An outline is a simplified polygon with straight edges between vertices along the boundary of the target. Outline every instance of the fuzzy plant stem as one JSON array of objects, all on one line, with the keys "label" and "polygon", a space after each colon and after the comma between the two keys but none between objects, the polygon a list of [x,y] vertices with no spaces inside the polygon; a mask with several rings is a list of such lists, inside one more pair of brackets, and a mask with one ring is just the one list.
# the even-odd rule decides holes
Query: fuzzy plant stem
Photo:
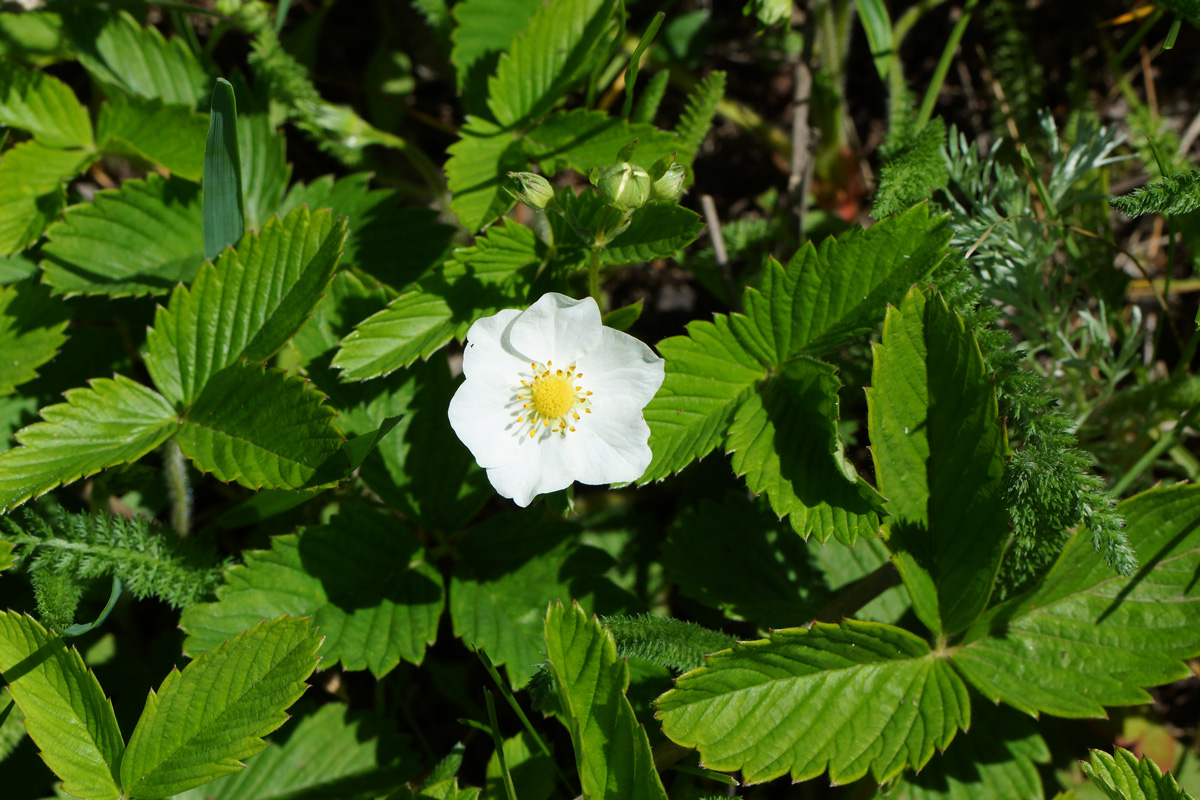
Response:
[{"label": "fuzzy plant stem", "polygon": [[812,622],[840,623],[843,619],[851,616],[886,590],[897,585],[901,582],[899,574],[890,561],[883,564],[874,571],[845,587],[838,596],[817,612]]},{"label": "fuzzy plant stem", "polygon": [[172,526],[180,537],[186,537],[190,531],[192,506],[192,493],[189,480],[187,460],[179,446],[174,439],[169,439],[164,448],[164,463],[167,483],[171,500],[171,520]]}]

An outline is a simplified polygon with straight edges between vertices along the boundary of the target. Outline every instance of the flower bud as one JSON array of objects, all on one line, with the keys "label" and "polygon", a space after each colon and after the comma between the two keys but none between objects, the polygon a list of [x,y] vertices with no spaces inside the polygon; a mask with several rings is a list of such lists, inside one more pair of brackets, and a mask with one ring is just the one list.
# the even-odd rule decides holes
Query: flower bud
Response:
[{"label": "flower bud", "polygon": [[680,164],[671,164],[666,170],[664,174],[652,183],[650,200],[654,202],[676,202],[681,195],[686,177],[686,170]]},{"label": "flower bud", "polygon": [[601,198],[607,203],[623,211],[630,211],[644,205],[650,197],[651,182],[648,173],[640,167],[624,162],[619,162],[605,169],[598,179],[596,185]]},{"label": "flower bud", "polygon": [[538,210],[543,210],[556,198],[553,188],[545,178],[537,174],[528,172],[509,172],[508,177],[517,183],[520,188],[516,190],[512,189],[508,190],[514,197],[528,206]]}]

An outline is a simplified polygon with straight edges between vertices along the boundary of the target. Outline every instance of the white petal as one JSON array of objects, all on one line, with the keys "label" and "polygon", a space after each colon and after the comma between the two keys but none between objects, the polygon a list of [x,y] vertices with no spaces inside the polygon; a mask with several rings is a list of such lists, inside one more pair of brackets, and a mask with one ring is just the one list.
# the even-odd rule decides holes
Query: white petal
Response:
[{"label": "white petal", "polygon": [[577,460],[575,478],[582,483],[595,485],[635,481],[644,473],[652,458],[652,452],[648,445],[649,429],[641,414],[640,408],[629,403],[611,402],[589,416],[587,426],[579,426],[575,434],[568,434],[568,439],[574,439],[574,455]]},{"label": "white petal", "polygon": [[518,506],[527,507],[537,495],[560,490],[569,486],[575,480],[570,443],[558,434],[539,434],[538,439],[531,439],[526,435],[521,437],[517,446],[510,452],[511,458],[506,464],[486,470],[489,480],[498,493],[513,500]]},{"label": "white petal", "polygon": [[463,372],[467,378],[503,370],[509,370],[514,383],[519,383],[519,375],[522,369],[529,369],[525,359],[509,353],[503,349],[502,342],[506,331],[522,312],[516,309],[505,309],[492,316],[482,318],[473,323],[467,334],[467,343],[464,349],[463,362]]},{"label": "white petal", "polygon": [[508,331],[505,344],[512,351],[530,360],[543,362],[554,361],[565,367],[581,355],[590,351],[599,343],[602,329],[600,312],[595,300],[591,297],[575,300],[558,293],[547,293],[520,315],[512,324]]},{"label": "white petal", "polygon": [[469,377],[458,389],[449,404],[448,415],[450,423],[459,438],[468,448],[480,466],[485,468],[496,467],[511,460],[522,430],[528,425],[516,422],[521,410],[519,402],[515,402],[511,383],[491,375]]},{"label": "white petal", "polygon": [[614,329],[603,327],[598,345],[578,361],[579,370],[585,375],[583,383],[599,397],[621,397],[629,400],[639,409],[644,408],[654,396],[664,381],[664,360],[659,357],[645,344],[634,337]]}]

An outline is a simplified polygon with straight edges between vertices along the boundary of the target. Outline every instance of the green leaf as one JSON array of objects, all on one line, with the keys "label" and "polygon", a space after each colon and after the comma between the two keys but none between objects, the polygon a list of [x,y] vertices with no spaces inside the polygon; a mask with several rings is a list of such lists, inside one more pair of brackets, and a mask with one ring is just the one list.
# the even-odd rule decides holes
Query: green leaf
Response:
[{"label": "green leaf", "polygon": [[942,655],[933,653],[925,641],[906,631],[885,625],[847,620],[840,625],[817,623],[810,628],[775,631],[768,640],[744,643],[710,657],[706,666],[686,674],[656,703],[665,735],[685,746],[699,748],[705,767],[722,771],[742,770],[746,782],[755,783],[790,774],[794,781],[810,780],[827,770],[832,784],[850,783],[869,772],[879,783],[900,773],[907,766],[921,769],[938,749],[947,748],[958,729],[969,727],[970,711],[967,689]]},{"label": "green leaf", "polygon": [[488,81],[488,104],[500,125],[507,128],[535,120],[550,111],[578,81],[590,71],[596,59],[607,55],[615,17],[620,6],[616,0],[555,0],[539,7],[528,24],[500,57],[496,72]]},{"label": "green leaf", "polygon": [[0,255],[8,255],[24,248],[37,240],[50,222],[58,216],[65,204],[64,181],[82,171],[94,156],[86,152],[75,150],[60,150],[47,147],[35,141],[26,141],[19,144],[4,152],[0,165]]},{"label": "green leaf", "polygon": [[321,797],[336,797],[340,800],[364,800],[390,790],[411,775],[419,762],[410,749],[407,739],[396,732],[394,725],[376,715],[355,711],[340,703],[329,703],[298,720],[285,740],[271,739],[272,746],[249,762],[245,770],[220,778],[175,800],[312,800]]},{"label": "green leaf", "polygon": [[892,24],[887,9],[882,0],[856,0],[856,4],[875,64],[882,81],[887,82],[894,46]]},{"label": "green leaf", "polygon": [[938,117],[925,124],[909,141],[887,149],[885,164],[880,167],[878,192],[871,213],[873,217],[880,218],[906,210],[928,199],[938,190],[947,187],[949,172],[943,153],[946,140],[945,123]]},{"label": "green leaf", "polygon": [[462,539],[450,589],[450,610],[455,636],[485,649],[496,665],[504,665],[512,686],[521,687],[535,674],[544,647],[542,624],[535,610],[553,601],[581,600],[595,613],[617,613],[623,611],[626,597],[602,576],[612,565],[611,557],[599,550],[575,545],[576,527],[565,523],[541,523],[541,512],[495,516],[472,530]]},{"label": "green leaf", "polygon": [[126,10],[115,13],[95,8],[79,8],[70,10],[63,18],[81,64],[103,84],[146,98],[195,107],[208,91],[209,77],[181,37],[166,40],[154,26],[143,28]]},{"label": "green leaf", "polygon": [[0,612],[0,669],[10,694],[25,716],[25,726],[47,764],[63,781],[63,791],[92,800],[117,800],[121,795],[116,777],[125,747],[112,706],[95,677],[84,665],[77,651],[68,647],[60,637],[47,631],[32,618],[11,612]]},{"label": "green leaf", "polygon": [[291,169],[286,160],[286,137],[272,125],[269,114],[264,107],[269,103],[249,94],[249,89],[243,90],[244,82],[234,80],[239,112],[236,125],[243,204],[244,223],[247,230],[261,230],[271,216],[291,210],[280,207],[291,176]]},{"label": "green leaf", "polygon": [[235,481],[250,488],[318,489],[335,485],[345,474],[345,462],[338,464],[332,457],[340,452],[344,438],[333,422],[337,413],[323,402],[325,396],[298,377],[244,362],[235,363],[210,376],[184,416],[175,438],[186,456],[194,461],[197,468],[226,482]]},{"label": "green leaf", "polygon": [[724,95],[726,74],[721,71],[713,71],[696,85],[689,95],[686,107],[677,125],[676,132],[681,153],[680,161],[686,165],[690,163],[699,149],[712,124],[717,105]]},{"label": "green leaf", "polygon": [[577,603],[567,607],[558,602],[549,608],[545,623],[546,652],[564,722],[571,734],[584,798],[633,797],[666,800],[667,795],[655,769],[647,733],[637,721],[625,692],[629,685],[629,671],[624,661],[618,659],[613,638],[594,618],[590,618]]},{"label": "green leaf", "polygon": [[732,464],[735,474],[746,477],[747,487],[756,494],[766,492],[773,510],[781,517],[787,515],[792,526],[805,540],[813,534],[823,543],[832,535],[849,546],[859,537],[876,536],[884,501],[844,458],[837,436],[839,382],[834,367],[802,356],[783,365],[776,377],[742,403],[729,429],[726,449],[733,454]]},{"label": "green leaf", "polygon": [[120,464],[134,461],[157,447],[174,433],[179,424],[169,402],[152,390],[118,374],[112,379],[95,379],[90,388],[69,389],[65,394],[66,402],[41,409],[42,420],[19,431],[15,437],[22,446],[0,453],[0,512],[6,511],[57,486]]},{"label": "green leaf", "polygon": [[1104,707],[1148,703],[1145,688],[1181,679],[1190,673],[1180,661],[1200,655],[1200,597],[1195,590],[1195,577],[1200,566],[1200,487],[1179,485],[1142,494],[1122,504],[1129,542],[1136,550],[1141,569],[1129,578],[1116,577],[1092,547],[1090,531],[1081,528],[1037,589],[993,608],[968,631],[962,645],[954,649],[951,659],[960,672],[989,700],[1006,703],[1029,714],[1044,712],[1066,717],[1103,717]]},{"label": "green leaf", "polygon": [[434,641],[444,599],[442,577],[428,561],[413,532],[401,523],[376,513],[345,508],[326,525],[304,529],[300,534],[274,537],[270,551],[246,551],[244,565],[228,569],[225,585],[217,590],[218,602],[198,604],[184,611],[179,624],[188,635],[183,652],[192,655],[211,649],[256,622],[283,613],[312,616],[314,625],[326,637],[322,653],[329,667],[340,660],[346,670],[370,669],[378,678],[389,673],[402,660],[420,664],[426,647]]},{"label": "green leaf", "polygon": [[0,65],[0,124],[27,131],[42,144],[52,147],[90,147],[93,143],[91,123],[86,110],[69,87],[48,73],[23,67],[12,61],[2,61]]},{"label": "green leaf", "polygon": [[0,396],[12,393],[18,385],[37,377],[36,369],[53,358],[66,339],[65,332],[69,317],[65,304],[51,297],[49,290],[30,281],[23,281],[7,287],[0,286],[0,353],[6,354],[0,360]]},{"label": "green leaf", "polygon": [[484,108],[488,76],[493,73],[501,52],[507,50],[515,35],[526,26],[542,0],[463,0],[455,4],[451,12],[457,24],[451,35],[453,45],[450,58],[456,72],[458,90],[466,95],[468,107],[474,114]]},{"label": "green leaf", "polygon": [[651,431],[649,443],[653,453],[652,462],[639,480],[642,484],[664,478],[709,453],[720,444],[733,420],[735,411],[756,384],[765,377],[766,371],[740,344],[731,330],[728,316],[717,315],[713,322],[693,321],[687,325],[688,335],[669,338],[660,342],[657,348],[666,361],[666,376],[662,387],[643,412]]},{"label": "green leaf", "polygon": [[[16,562],[12,555],[13,549],[13,545],[10,541],[0,540],[0,572],[13,567]],[[0,742],[5,738],[0,734]],[[1,761],[4,755],[0,755]]]},{"label": "green leaf", "polygon": [[[755,622],[760,629],[791,626],[811,619],[816,608],[827,599],[822,592],[812,590],[821,581],[810,563],[806,547],[762,504],[753,502],[742,493],[729,492],[720,505],[708,499],[684,511],[672,526],[662,552],[661,563],[666,573],[682,594],[722,611],[730,617]],[[738,531],[736,538],[730,536],[729,531]]]},{"label": "green leaf", "polygon": [[386,308],[365,320],[345,339],[332,365],[343,371],[343,380],[361,380],[387,375],[435,352],[453,338],[462,339],[475,319],[495,313],[501,309],[526,305],[528,292],[546,256],[547,247],[528,228],[516,223],[507,223],[477,238],[474,246],[457,250],[442,269],[421,282],[419,288],[401,295]]},{"label": "green leaf", "polygon": [[928,300],[914,287],[898,308],[889,308],[881,345],[875,348],[872,386],[867,391],[872,449],[880,491],[889,498],[889,545],[920,620],[935,634],[956,633],[966,628],[982,613],[990,597],[1008,534],[1007,516],[1001,492],[1007,444],[1003,423],[999,418],[993,377],[985,368],[977,342],[939,296]]},{"label": "green leaf", "polygon": [[240,160],[238,147],[236,98],[232,85],[223,79],[218,79],[213,93],[203,165],[204,202],[203,206],[205,259],[214,259],[226,248],[239,241],[246,231],[244,218]]},{"label": "green leaf", "polygon": [[148,294],[165,294],[178,284],[191,282],[203,260],[201,194],[198,185],[179,178],[166,179],[152,173],[144,180],[126,179],[118,189],[97,192],[93,202],[73,206],[46,232],[49,240],[42,251],[44,279],[58,294],[105,294],[115,297]]},{"label": "green leaf", "polygon": [[1117,747],[1112,755],[1098,750],[1092,750],[1090,762],[1080,762],[1081,769],[1110,800],[1191,800],[1191,795],[1179,787],[1171,773],[1162,774],[1152,758],[1144,755],[1140,760],[1130,751]]},{"label": "green leaf", "polygon": [[526,157],[538,162],[545,174],[552,175],[567,168],[585,174],[592,166],[603,167],[614,162],[618,151],[636,139],[638,143],[635,155],[637,164],[648,165],[680,149],[680,144],[673,134],[659,130],[648,124],[632,123],[597,110],[575,109],[568,112],[552,115],[526,135],[521,141]]},{"label": "green leaf", "polygon": [[154,328],[147,337],[146,365],[158,388],[173,402],[191,406],[212,375],[242,359],[263,362],[279,350],[305,321],[331,281],[346,234],[345,220],[334,221],[332,213],[298,208],[282,220],[273,217],[258,234],[247,234],[234,249],[225,251],[215,265],[204,264],[190,287],[176,286],[167,309],[157,310]]},{"label": "green leaf", "polygon": [[1189,172],[1173,174],[1147,184],[1124,196],[1112,198],[1110,202],[1112,207],[1131,217],[1135,217],[1150,213],[1177,215],[1189,213],[1200,207],[1200,169]]},{"label": "green leaf", "polygon": [[185,105],[168,105],[157,99],[152,100],[117,94],[100,111],[97,138],[101,151],[142,160],[162,167],[174,174],[191,181],[200,182],[204,170],[204,144],[210,120]]},{"label": "green leaf", "polygon": [[2,697],[0,701],[0,761],[6,759],[22,742],[26,734],[26,727],[24,723],[24,716],[11,697]]},{"label": "green leaf", "polygon": [[191,662],[182,672],[173,669],[155,694],[152,690],[121,762],[121,787],[126,796],[147,800],[162,799],[242,769],[240,760],[260,752],[266,745],[262,738],[287,721],[285,710],[301,696],[308,686],[304,682],[316,667],[321,639],[310,629],[308,620],[282,617],[270,622],[263,622]]},{"label": "green leaf", "polygon": [[[869,575],[890,561],[891,554],[880,538],[868,538],[859,541],[852,547],[829,547],[811,548],[810,552],[824,574],[830,596],[837,596],[851,584]],[[855,612],[854,618],[859,620],[897,624],[912,606],[903,585],[895,585],[881,593],[870,602]]]},{"label": "green leaf", "polygon": [[897,800],[1043,800],[1045,796],[1037,765],[1050,762],[1050,751],[1031,720],[1009,709],[985,704],[975,704],[971,728],[958,736],[945,752],[931,760],[919,773],[907,772],[888,796]]},{"label": "green leaf", "polygon": [[[300,205],[307,205],[311,208],[331,208],[335,214],[347,217],[350,232],[341,260],[343,266],[356,266],[392,287],[403,287],[416,280],[441,261],[446,253],[454,228],[437,222],[437,212],[427,208],[401,208],[399,192],[391,190],[370,190],[370,173],[357,173],[334,181],[333,176],[325,176],[307,185],[295,184],[283,202],[280,211],[284,213]],[[396,241],[406,242],[406,246],[397,249]]]},{"label": "green leaf", "polygon": [[944,258],[951,233],[943,218],[930,218],[928,208],[923,205],[903,215],[882,221],[865,231],[857,227],[837,239],[826,238],[818,249],[808,242],[784,267],[771,258],[765,267],[759,288],[748,288],[744,295],[745,316],[735,315],[732,323],[740,341],[765,365],[781,364],[799,352],[815,356],[824,354],[867,332],[883,318],[888,302],[897,302],[912,285],[925,279]]},{"label": "green leaf", "polygon": [[0,285],[12,284],[38,274],[38,266],[36,262],[22,254],[18,253],[10,256],[0,256]]},{"label": "green leaf", "polygon": [[673,257],[681,250],[694,242],[704,226],[702,218],[693,211],[674,204],[655,204],[643,207],[634,213],[629,227],[613,239],[602,252],[602,263],[613,265],[644,262]]},{"label": "green leaf", "polygon": [[472,232],[478,231],[503,215],[512,207],[514,200],[504,189],[507,173],[523,169],[527,163],[520,143],[513,134],[480,117],[469,117],[459,131],[461,138],[446,150],[450,157],[445,166],[448,187],[452,194],[451,207],[457,215],[462,226]]},{"label": "green leaf", "polygon": [[22,13],[12,13],[0,14],[0,56],[40,66],[71,58],[72,54],[66,43],[60,16],[55,13],[43,11],[22,11]]}]

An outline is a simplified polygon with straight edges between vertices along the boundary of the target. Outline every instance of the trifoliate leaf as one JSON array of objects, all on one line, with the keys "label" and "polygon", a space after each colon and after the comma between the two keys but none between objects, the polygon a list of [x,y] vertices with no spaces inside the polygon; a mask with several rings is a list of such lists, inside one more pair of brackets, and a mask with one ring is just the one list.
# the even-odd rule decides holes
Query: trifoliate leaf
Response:
[{"label": "trifoliate leaf", "polygon": [[54,357],[66,338],[64,333],[69,319],[66,306],[60,301],[51,297],[48,289],[29,280],[6,287],[0,286],[0,354],[0,396],[10,394],[18,385],[37,377],[36,369]]},{"label": "trifoliate leaf", "polygon": [[544,634],[547,660],[555,682],[556,695],[574,746],[583,798],[631,797],[665,800],[667,796],[655,768],[648,738],[625,695],[629,685],[629,671],[624,661],[618,659],[612,635],[575,603],[567,606],[557,603],[550,606],[546,617]]},{"label": "trifoliate leaf", "polygon": [[987,372],[977,343],[958,317],[936,296],[928,300],[914,287],[898,308],[889,308],[881,345],[875,348],[872,386],[867,390],[872,448],[880,492],[889,498],[889,546],[919,618],[934,634],[956,633],[966,628],[982,613],[991,594],[1009,532],[1001,489],[1007,448],[1006,432],[999,416],[993,376]]},{"label": "trifoliate leaf", "polygon": [[450,590],[450,609],[455,634],[465,642],[485,649],[495,664],[505,666],[511,684],[520,688],[535,674],[544,650],[542,620],[530,609],[539,609],[552,601],[566,602],[575,597],[594,613],[619,613],[626,610],[627,597],[602,575],[613,565],[610,556],[595,548],[576,546],[573,541],[578,530],[570,524],[541,522],[541,513],[526,512],[495,517],[473,529],[462,540]]},{"label": "trifoliate leaf", "polygon": [[411,530],[396,520],[372,512],[345,509],[324,526],[309,528],[298,534],[274,537],[271,550],[245,552],[245,564],[228,569],[225,585],[217,590],[218,602],[195,605],[185,611],[179,623],[188,635],[183,650],[191,656],[215,647],[228,638],[265,618],[284,613],[312,616],[314,625],[326,639],[321,653],[328,667],[339,661],[349,670],[369,669],[377,678],[387,674],[402,660],[420,664],[427,645],[434,641],[445,595],[440,574],[429,562]]},{"label": "trifoliate leaf", "polygon": [[575,109],[568,112],[552,115],[522,138],[522,146],[527,157],[537,162],[545,174],[553,175],[566,168],[585,174],[593,167],[604,167],[614,162],[618,151],[636,139],[638,143],[634,156],[635,163],[648,167],[656,161],[682,148],[675,136],[646,124],[632,123],[597,110]]},{"label": "trifoliate leaf", "polygon": [[340,800],[362,800],[380,796],[408,778],[419,768],[420,762],[410,748],[407,738],[396,732],[394,724],[373,714],[350,710],[342,703],[330,703],[297,720],[284,740],[274,736],[269,740],[272,746],[248,762],[246,770],[223,777],[176,798],[182,800],[312,800],[322,797],[336,797]]},{"label": "trifoliate leaf", "polygon": [[32,618],[12,612],[0,612],[0,670],[8,684],[8,691],[25,715],[25,727],[47,763],[63,781],[64,791],[80,797],[98,800],[116,800],[122,796],[117,779],[125,746],[111,703],[75,649],[67,646],[62,638],[47,631]]},{"label": "trifoliate leaf", "polygon": [[525,305],[529,290],[546,256],[547,248],[527,227],[509,222],[476,239],[474,246],[456,251],[441,269],[421,282],[418,289],[402,294],[384,310],[366,319],[346,338],[332,365],[343,371],[343,379],[360,380],[387,375],[435,352],[453,338],[463,339],[474,320],[502,309]]},{"label": "trifoliate leaf", "polygon": [[65,204],[64,182],[82,171],[95,155],[79,150],[60,150],[47,147],[33,140],[18,144],[5,152],[0,159],[0,257],[23,249],[37,240],[50,222],[56,218]]},{"label": "trifoliate leaf", "polygon": [[688,336],[670,337],[660,342],[657,348],[666,361],[666,377],[662,388],[644,410],[644,416],[651,430],[650,444],[653,460],[639,482],[643,483],[664,478],[709,453],[720,444],[734,418],[734,413],[756,384],[765,377],[765,369],[741,345],[731,330],[728,316],[717,315],[713,322],[693,321],[687,325]]},{"label": "trifoliate leaf", "polygon": [[[400,208],[399,193],[392,190],[370,190],[370,174],[358,173],[334,181],[333,176],[325,176],[306,185],[297,184],[290,190],[280,209],[282,214],[300,205],[308,205],[311,209],[330,207],[335,214],[347,217],[350,232],[341,260],[344,266],[355,266],[393,287],[405,287],[440,262],[446,251],[455,228],[437,222],[437,212],[427,208]],[[406,242],[405,247],[396,248],[396,241]]]},{"label": "trifoliate leaf", "polygon": [[69,207],[61,221],[51,226],[47,233],[49,241],[42,250],[44,279],[59,294],[105,294],[116,297],[146,294],[165,294],[180,283],[190,283],[203,260],[201,197],[199,185],[177,178],[166,179],[151,173],[145,180],[135,179],[124,181],[118,189],[97,192],[93,202]]},{"label": "trifoliate leaf", "polygon": [[486,109],[487,78],[494,73],[501,52],[508,50],[515,35],[526,26],[542,0],[463,0],[453,5],[452,13],[456,23],[451,34],[453,45],[450,58],[456,72],[458,90],[464,94],[468,110],[476,114]]},{"label": "trifoliate leaf", "polygon": [[1191,800],[1191,795],[1179,787],[1174,777],[1169,773],[1162,773],[1153,759],[1144,755],[1140,760],[1130,751],[1117,747],[1112,755],[1098,750],[1092,750],[1090,762],[1080,762],[1081,769],[1110,800]]},{"label": "trifoliate leaf", "polygon": [[174,402],[188,405],[195,402],[207,379],[242,358],[262,362],[278,351],[305,321],[332,278],[346,234],[345,220],[335,221],[331,212],[298,208],[282,220],[272,218],[259,234],[247,234],[234,249],[226,250],[215,264],[203,265],[191,287],[177,286],[166,309],[158,308],[153,329],[147,337],[146,366],[161,391]]},{"label": "trifoliate leaf", "polygon": [[513,134],[480,117],[469,117],[460,129],[460,139],[446,150],[450,157],[445,166],[448,187],[452,194],[451,207],[464,227],[473,233],[493,222],[507,212],[515,202],[505,189],[508,173],[526,168],[527,163],[520,143]]},{"label": "trifoliate leaf", "polygon": [[209,93],[210,81],[204,70],[184,41],[179,38],[165,39],[154,26],[144,28],[125,10],[114,13],[98,8],[74,8],[64,15],[63,19],[80,63],[101,83],[146,98],[194,107]]},{"label": "trifoliate leaf", "polygon": [[66,402],[41,409],[42,420],[19,431],[15,436],[21,446],[0,453],[0,511],[6,511],[61,484],[65,484],[112,466],[136,460],[161,444],[175,432],[179,424],[173,408],[160,394],[118,374],[112,379],[98,379],[91,382],[91,387],[68,390],[65,394]]},{"label": "trifoliate leaf", "polygon": [[509,128],[533,121],[552,110],[571,88],[591,70],[597,58],[606,57],[615,26],[614,19],[620,5],[614,0],[557,0],[537,8],[527,26],[519,32],[499,59],[496,72],[488,81],[488,105],[502,127]]},{"label": "trifoliate leaf", "polygon": [[810,629],[777,630],[766,640],[745,643],[710,657],[706,666],[684,675],[656,704],[665,735],[685,746],[699,748],[705,767],[722,771],[741,770],[747,783],[757,783],[788,774],[796,781],[811,779],[827,770],[834,785],[854,781],[869,772],[880,783],[908,767],[922,768],[937,749],[944,749],[971,720],[967,688],[943,656],[932,652],[924,639],[892,626],[846,620],[840,625],[817,623]]},{"label": "trifoliate leaf", "polygon": [[[816,609],[827,599],[824,592],[811,588],[819,585],[819,578],[810,562],[806,548],[779,519],[760,503],[753,502],[740,493],[730,493],[721,504],[706,500],[697,507],[687,509],[677,519],[662,550],[662,563],[667,575],[683,594],[724,612],[731,617],[756,622],[759,628],[792,626],[810,621]],[[737,537],[729,537],[729,531],[738,531]],[[830,548],[824,549],[841,551],[848,548]]]},{"label": "trifoliate leaf", "polygon": [[1045,795],[1037,765],[1049,762],[1051,752],[1032,721],[1009,708],[977,703],[972,710],[972,726],[957,736],[945,752],[935,757],[919,772],[906,772],[887,796],[896,800],[1043,800]]},{"label": "trifoliate leaf", "polygon": [[858,537],[872,537],[877,533],[884,499],[856,473],[843,456],[837,436],[839,382],[832,366],[801,356],[783,365],[773,380],[745,400],[737,410],[726,441],[735,474],[745,477],[748,489],[755,493],[766,493],[774,511],[781,517],[787,516],[792,527],[805,539],[814,535],[822,543],[832,536],[851,546]]},{"label": "trifoliate leaf", "polygon": [[287,721],[286,711],[307,689],[306,680],[317,666],[321,638],[310,628],[308,620],[283,617],[258,625],[199,657],[181,671],[173,670],[155,693],[151,692],[120,764],[121,787],[126,796],[149,800],[168,797],[243,768],[240,760],[256,754],[267,745],[261,738]]},{"label": "trifoliate leaf", "polygon": [[26,131],[45,146],[61,148],[90,147],[93,143],[91,123],[87,111],[69,87],[48,73],[23,67],[11,60],[0,62],[0,124]]},{"label": "trifoliate leaf", "polygon": [[1084,528],[1074,535],[1058,561],[1035,589],[989,610],[970,630],[951,656],[956,668],[985,696],[1031,714],[1042,712],[1068,717],[1104,717],[1104,706],[1131,705],[1150,702],[1146,688],[1185,678],[1189,673],[1182,661],[1200,654],[1200,596],[1194,591],[1200,557],[1200,487],[1181,485],[1143,493],[1121,505],[1130,544],[1135,548],[1141,568],[1136,575],[1126,578],[1115,575],[1093,548],[1090,532]]},{"label": "trifoliate leaf", "polygon": [[209,125],[208,119],[188,105],[164,104],[161,100],[114,94],[109,103],[102,107],[99,118],[97,137],[99,149],[106,153],[122,155],[161,166],[170,172],[190,181],[199,182],[203,175],[204,145]]}]

